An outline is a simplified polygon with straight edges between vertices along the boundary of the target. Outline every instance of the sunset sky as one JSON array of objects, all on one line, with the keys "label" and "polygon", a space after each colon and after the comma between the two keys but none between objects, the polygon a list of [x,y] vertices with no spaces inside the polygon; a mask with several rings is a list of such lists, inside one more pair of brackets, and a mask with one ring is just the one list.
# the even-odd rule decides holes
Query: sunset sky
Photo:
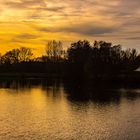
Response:
[{"label": "sunset sky", "polygon": [[0,0],[0,52],[3,53],[8,50],[15,48],[24,46],[32,48],[36,54],[44,54],[44,48],[48,40],[54,39],[63,41],[64,46],[68,47],[71,42],[81,39],[81,40],[86,39],[91,41],[98,40],[104,40],[112,42],[116,44],[122,44],[125,48],[130,47],[137,48],[140,52],[140,0]]}]

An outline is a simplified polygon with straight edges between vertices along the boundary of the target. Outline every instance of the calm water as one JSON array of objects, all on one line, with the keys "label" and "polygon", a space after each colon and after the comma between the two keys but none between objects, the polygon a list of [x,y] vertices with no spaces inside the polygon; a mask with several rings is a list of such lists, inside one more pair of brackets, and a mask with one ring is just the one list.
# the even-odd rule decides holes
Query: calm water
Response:
[{"label": "calm water", "polygon": [[9,81],[11,82],[0,82],[0,140],[58,140],[92,140],[140,140],[140,88],[105,87],[95,86],[95,88],[90,88],[79,85],[72,85],[68,83],[67,84],[60,82],[53,82],[55,81],[47,82],[34,83],[30,82]]}]

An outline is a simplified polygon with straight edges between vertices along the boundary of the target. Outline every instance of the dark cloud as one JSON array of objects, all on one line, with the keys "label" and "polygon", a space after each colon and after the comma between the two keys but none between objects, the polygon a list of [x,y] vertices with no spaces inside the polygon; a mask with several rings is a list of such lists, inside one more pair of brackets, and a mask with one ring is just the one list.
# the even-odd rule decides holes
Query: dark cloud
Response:
[{"label": "dark cloud", "polygon": [[42,6],[42,7],[46,6],[46,4],[44,0],[22,0],[18,1],[9,1],[5,2],[5,6],[6,5],[11,8],[15,8],[17,9],[20,8],[18,9],[26,8],[30,8],[32,6]]},{"label": "dark cloud", "polygon": [[16,36],[15,37],[15,38],[20,39],[36,39],[40,37],[40,36],[26,33],[24,34],[20,34]]},{"label": "dark cloud", "polygon": [[17,2],[13,1],[9,1],[5,2],[5,5],[9,7],[10,8],[20,9],[33,10],[44,11],[57,12],[65,8],[61,6],[58,6],[48,7],[47,2],[46,4],[45,0],[21,0]]},{"label": "dark cloud", "polygon": [[59,32],[74,33],[86,35],[97,35],[111,33],[117,30],[117,28],[112,27],[108,27],[101,25],[103,26],[99,25],[96,25],[88,23],[86,24],[79,24],[71,25],[70,27],[70,25],[66,27],[61,27],[55,28],[57,27],[51,27],[47,28],[43,27],[37,28],[39,31],[48,32]]},{"label": "dark cloud", "polygon": [[140,40],[140,36],[136,37],[130,37],[124,38],[122,39],[131,40]]},{"label": "dark cloud", "polygon": [[35,9],[38,10],[42,10],[49,11],[52,12],[50,11],[54,12],[58,12],[65,9],[64,8],[64,7],[59,6],[57,7],[49,7],[43,8],[39,7]]}]

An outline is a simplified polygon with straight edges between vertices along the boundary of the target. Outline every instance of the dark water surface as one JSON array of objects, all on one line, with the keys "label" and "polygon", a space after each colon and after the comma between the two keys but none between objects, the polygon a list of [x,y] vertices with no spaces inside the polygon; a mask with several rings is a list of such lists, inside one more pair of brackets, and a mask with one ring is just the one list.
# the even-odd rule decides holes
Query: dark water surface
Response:
[{"label": "dark water surface", "polygon": [[57,81],[42,81],[38,82],[32,81],[25,82],[13,81],[0,82],[0,140],[67,140],[140,140],[140,88],[121,87],[103,86],[96,86],[88,87],[83,85],[73,84]]}]

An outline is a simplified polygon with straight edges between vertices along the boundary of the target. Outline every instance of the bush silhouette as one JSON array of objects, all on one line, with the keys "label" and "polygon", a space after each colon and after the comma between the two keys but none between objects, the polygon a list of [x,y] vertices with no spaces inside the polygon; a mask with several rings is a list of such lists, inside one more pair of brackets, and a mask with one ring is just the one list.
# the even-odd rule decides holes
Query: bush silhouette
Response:
[{"label": "bush silhouette", "polygon": [[68,61],[73,64],[74,69],[76,69],[75,73],[80,73],[87,76],[88,75],[90,76],[98,74],[102,75],[103,74],[107,74],[124,72],[136,70],[140,65],[140,56],[135,49],[131,49],[123,50],[120,45],[114,45],[113,47],[112,43],[105,42],[103,41],[98,41],[100,42],[95,41],[92,47],[88,41],[79,41],[75,43],[72,43],[70,48],[68,50]]}]

